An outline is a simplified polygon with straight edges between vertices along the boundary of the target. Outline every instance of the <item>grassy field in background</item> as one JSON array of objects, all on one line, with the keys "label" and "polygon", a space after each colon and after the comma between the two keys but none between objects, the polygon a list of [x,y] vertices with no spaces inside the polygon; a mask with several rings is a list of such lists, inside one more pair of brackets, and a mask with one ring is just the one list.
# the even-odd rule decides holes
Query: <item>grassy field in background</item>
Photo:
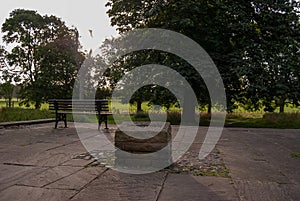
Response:
[{"label": "grassy field in background", "polygon": [[[247,112],[241,108],[237,109],[235,113],[227,114],[225,126],[228,127],[238,127],[261,128],[279,128],[283,129],[287,128],[300,129],[300,112],[299,108],[286,107],[287,113],[282,114],[276,113],[267,113],[265,114],[261,111],[251,113]],[[42,104],[41,110],[35,110],[33,106],[27,107],[23,106],[19,106],[18,102],[15,99],[14,108],[5,108],[6,105],[5,102],[0,100],[0,122],[17,121],[40,119],[54,118],[54,114],[48,111],[49,104]],[[134,105],[122,104],[119,102],[113,103],[110,109],[115,113],[120,113],[118,116],[121,122],[124,121],[129,121],[128,116],[122,114],[122,112],[127,112],[131,113],[130,118],[134,121],[150,121],[149,117],[148,112],[145,112],[136,114],[135,111],[136,106]],[[180,124],[181,120],[181,114],[178,108],[171,108],[172,112],[168,112],[167,119],[172,124]],[[210,116],[206,113],[202,112],[200,116],[200,126],[208,126],[210,123]],[[163,115],[167,113],[161,110],[162,111],[153,113],[156,120],[163,119]],[[142,110],[152,112],[151,108],[148,107],[148,103],[146,102],[142,104]],[[82,121],[92,122],[96,122],[95,117],[87,118],[83,117]],[[114,124],[115,122],[112,116],[108,116],[108,123]],[[68,115],[68,120],[73,122],[72,115]]]},{"label": "grassy field in background", "polygon": [[[20,103],[21,102],[16,99],[13,99],[13,107],[16,108],[23,108],[30,109],[34,109],[34,104],[30,104],[30,105],[31,106],[27,107],[24,105],[19,106],[21,105],[19,105]],[[41,110],[48,110],[49,106],[49,104],[47,103],[43,103],[41,106]],[[0,99],[0,108],[6,107],[6,101],[2,99]]]}]

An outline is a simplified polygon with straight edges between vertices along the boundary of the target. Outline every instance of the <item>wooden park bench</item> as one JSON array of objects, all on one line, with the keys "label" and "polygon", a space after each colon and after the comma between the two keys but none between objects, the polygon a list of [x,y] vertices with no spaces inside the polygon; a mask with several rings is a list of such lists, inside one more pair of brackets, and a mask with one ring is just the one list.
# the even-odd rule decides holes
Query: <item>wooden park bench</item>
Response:
[{"label": "wooden park bench", "polygon": [[56,116],[55,119],[55,127],[56,129],[59,121],[63,121],[66,128],[67,126],[67,114],[83,114],[81,115],[89,114],[93,114],[97,115],[98,123],[98,129],[100,129],[101,123],[104,122],[105,124],[105,129],[108,129],[107,122],[107,116],[112,114],[109,110],[108,104],[108,100],[82,100],[62,99],[53,99],[49,100],[49,110],[54,111]]}]

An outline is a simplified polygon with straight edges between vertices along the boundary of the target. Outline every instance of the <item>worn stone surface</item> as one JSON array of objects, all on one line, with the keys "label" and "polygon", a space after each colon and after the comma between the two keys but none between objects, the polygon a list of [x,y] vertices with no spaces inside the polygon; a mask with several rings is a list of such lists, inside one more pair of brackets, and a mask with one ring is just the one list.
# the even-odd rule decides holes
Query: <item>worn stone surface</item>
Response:
[{"label": "worn stone surface", "polygon": [[73,201],[80,201],[84,200],[93,201],[103,200],[120,201],[130,201],[134,200],[141,201],[147,201],[156,200],[165,179],[166,173],[154,173],[142,175],[133,175],[121,173],[115,171],[109,170],[105,174],[101,175],[98,179],[92,182],[89,187],[83,190],[71,200]]},{"label": "worn stone surface", "polygon": [[244,179],[242,180],[235,180],[236,187],[238,188],[238,192],[241,200],[244,201],[248,200],[267,201],[273,201],[300,200],[299,192],[300,186],[296,184],[288,184],[276,182],[266,181],[254,180],[248,179]]},{"label": "worn stone surface", "polygon": [[0,199],[4,201],[42,201],[40,200],[47,201],[66,201],[70,199],[76,192],[72,190],[66,190],[48,189],[32,187],[24,186],[13,186],[1,192],[0,193]]},{"label": "worn stone surface", "polygon": [[5,189],[18,183],[22,183],[22,182],[27,180],[47,170],[49,168],[43,167],[36,167],[24,166],[8,165],[0,164],[0,192]]},{"label": "worn stone surface", "polygon": [[[164,170],[149,174],[135,175],[120,173],[98,164],[84,148],[80,142],[73,125],[70,122],[68,129],[53,129],[53,124],[36,125],[9,129],[0,129],[0,201],[32,200],[37,201],[44,200],[55,201],[74,200],[79,201],[92,200],[151,200],[155,201],[174,200],[208,200],[212,201],[221,200],[300,200],[300,159],[290,156],[294,152],[300,152],[300,130],[250,129],[225,128],[222,136],[214,152],[202,162],[197,159],[197,155],[202,145],[207,129],[203,127],[199,127],[198,133],[187,153],[176,161],[178,169],[175,174],[168,170]],[[227,175],[219,175],[219,177],[211,177],[193,176],[193,172],[181,171],[187,168],[191,170],[208,169],[229,171]],[[189,139],[189,133],[184,133],[183,138],[172,143],[187,143]],[[115,126],[109,125],[111,132],[107,134],[113,144]],[[173,140],[178,127],[172,125],[172,134]]]},{"label": "worn stone surface", "polygon": [[141,142],[132,142],[128,141],[124,142],[117,142],[119,141],[115,142],[115,146],[122,150],[130,152],[153,152],[158,151],[169,145],[166,143],[159,143],[145,142],[139,143]]},{"label": "worn stone surface", "polygon": [[[122,130],[118,128],[115,133],[115,146],[125,151],[148,152],[154,152],[159,150],[168,145],[172,137],[170,123],[165,123],[161,130],[158,128],[162,125],[160,123],[154,124],[154,127],[147,127],[147,125],[143,122],[136,122],[137,127],[131,126],[126,122],[121,125]],[[160,130],[159,134],[154,132],[156,131],[152,128],[156,128]],[[133,136],[138,136],[138,138]]]},{"label": "worn stone surface", "polygon": [[291,153],[300,151],[299,145],[300,139],[300,130],[287,130],[265,129],[225,129],[223,133],[222,138],[218,146],[224,158],[224,160],[227,166],[231,171],[231,175],[242,201],[243,200],[300,200],[300,195],[299,191],[300,187],[300,158],[291,158]]},{"label": "worn stone surface", "polygon": [[78,167],[62,166],[58,166],[56,167],[50,168],[43,172],[39,174],[37,174],[25,180],[18,182],[17,184],[28,186],[37,187],[43,187],[53,183],[61,179],[71,175],[77,172],[83,168]]},{"label": "worn stone surface", "polygon": [[116,150],[115,154],[116,158],[115,163],[116,167],[123,169],[129,169],[139,171],[145,171],[156,170],[159,168],[164,168],[169,166],[172,162],[172,147],[171,142],[172,136],[170,123],[154,122],[152,128],[148,123],[142,122],[135,122],[136,125],[132,126],[128,122],[124,122],[120,127],[122,128],[116,130],[115,135],[115,146],[121,150]]},{"label": "worn stone surface", "polygon": [[74,190],[74,189],[79,191],[80,190],[87,184],[88,184],[100,175],[106,170],[106,168],[96,167],[90,167],[82,169],[79,171],[75,172],[75,173],[56,181],[44,187],[52,189],[65,189]]},{"label": "worn stone surface", "polygon": [[159,198],[160,201],[172,201],[177,200],[192,201],[196,200],[207,201],[215,201],[213,200],[223,201],[227,200],[234,201],[238,201],[239,199],[238,195],[237,195],[233,185],[228,179],[219,177],[197,177],[190,175],[169,174],[167,179],[163,186],[163,190],[160,195]]}]

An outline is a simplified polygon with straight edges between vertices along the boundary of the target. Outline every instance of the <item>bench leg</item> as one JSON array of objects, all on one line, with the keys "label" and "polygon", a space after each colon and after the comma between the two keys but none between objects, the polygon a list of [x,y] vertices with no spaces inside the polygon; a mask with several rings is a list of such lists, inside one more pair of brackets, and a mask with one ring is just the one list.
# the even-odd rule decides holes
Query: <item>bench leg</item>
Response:
[{"label": "bench leg", "polygon": [[55,129],[57,129],[58,123],[59,122],[61,118],[59,113],[56,113],[55,122]]},{"label": "bench leg", "polygon": [[100,130],[101,122],[101,115],[98,115],[98,130]]},{"label": "bench leg", "polygon": [[67,119],[66,114],[63,114],[63,119],[65,127],[66,129],[67,127]]},{"label": "bench leg", "polygon": [[105,115],[105,121],[104,119],[105,123],[105,129],[108,129],[107,122],[107,115]]},{"label": "bench leg", "polygon": [[108,129],[107,120],[107,115],[99,115],[98,118],[98,130],[100,130],[101,124],[103,121],[105,124],[105,129]]},{"label": "bench leg", "polygon": [[57,129],[58,123],[59,120],[56,118],[55,127],[55,129]]},{"label": "bench leg", "polygon": [[107,130],[108,129],[107,122],[107,115],[104,115],[103,118],[103,120],[105,124],[105,129]]},{"label": "bench leg", "polygon": [[66,114],[62,113],[60,113],[56,114],[55,130],[56,128],[57,130],[58,123],[59,121],[63,121],[66,129],[67,127],[67,121]]}]

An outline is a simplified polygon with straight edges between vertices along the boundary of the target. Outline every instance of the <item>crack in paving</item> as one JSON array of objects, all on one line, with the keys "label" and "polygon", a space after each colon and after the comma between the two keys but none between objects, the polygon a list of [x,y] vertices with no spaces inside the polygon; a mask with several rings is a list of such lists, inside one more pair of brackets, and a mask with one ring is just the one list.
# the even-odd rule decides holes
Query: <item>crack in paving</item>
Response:
[{"label": "crack in paving", "polygon": [[[84,168],[84,167],[72,173],[62,177],[58,179],[48,183],[42,186],[41,188],[43,188],[56,182],[68,177],[75,174],[80,171],[86,168]],[[61,166],[56,166],[59,167]],[[65,165],[64,167],[66,167]]]},{"label": "crack in paving", "polygon": [[11,185],[14,186],[27,187],[35,188],[44,189],[42,187],[34,186],[33,185],[21,184],[15,183],[17,184]]},{"label": "crack in paving", "polygon": [[1,163],[4,165],[13,166],[28,167],[40,167],[42,166],[30,165],[26,164],[12,163]]},{"label": "crack in paving", "polygon": [[169,174],[170,173],[166,172],[163,179],[162,183],[159,187],[158,186],[159,190],[155,198],[155,201],[158,201],[160,196],[162,192],[167,178]]},{"label": "crack in paving", "polygon": [[72,144],[79,142],[81,141],[79,140],[75,140],[77,141],[74,141],[70,143],[64,144],[54,147],[50,148],[45,150],[45,152],[53,150],[58,148],[65,147]]},{"label": "crack in paving", "polygon": [[76,193],[68,199],[71,200],[83,190],[90,184],[100,177],[106,172],[110,169],[108,168],[105,169],[105,170],[89,182],[84,185],[83,187],[76,191],[78,192]]},{"label": "crack in paving", "polygon": [[53,190],[70,190],[78,192],[80,191],[78,189],[70,188],[49,188],[46,187],[42,189]]}]

